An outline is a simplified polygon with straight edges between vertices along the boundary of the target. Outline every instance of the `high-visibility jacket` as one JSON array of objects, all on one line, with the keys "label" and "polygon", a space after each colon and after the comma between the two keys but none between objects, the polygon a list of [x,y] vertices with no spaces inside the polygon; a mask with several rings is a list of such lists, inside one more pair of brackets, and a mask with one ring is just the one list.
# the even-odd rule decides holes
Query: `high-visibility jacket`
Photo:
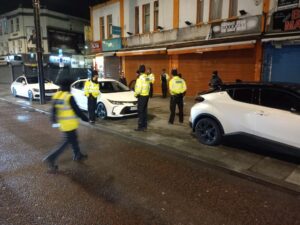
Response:
[{"label": "high-visibility jacket", "polygon": [[79,125],[79,120],[71,106],[70,101],[70,99],[72,95],[68,92],[59,91],[54,95],[52,99],[54,100],[54,106],[56,109],[56,115],[57,121],[60,125],[59,129],[64,132],[71,131],[77,129]]},{"label": "high-visibility jacket", "polygon": [[86,97],[87,95],[87,98],[90,94],[94,97],[97,98],[100,94],[99,83],[95,83],[90,80],[88,80],[85,82],[84,89],[84,93]]},{"label": "high-visibility jacket", "polygon": [[150,87],[150,82],[149,77],[145,74],[144,73],[139,76],[140,77],[136,80],[135,89],[135,96],[147,96],[149,95]]},{"label": "high-visibility jacket", "polygon": [[148,75],[148,77],[150,81],[150,83],[154,84],[155,80],[155,75],[152,73]]},{"label": "high-visibility jacket", "polygon": [[175,76],[170,80],[169,85],[170,94],[172,95],[183,94],[186,90],[186,84],[184,80],[178,76]]}]

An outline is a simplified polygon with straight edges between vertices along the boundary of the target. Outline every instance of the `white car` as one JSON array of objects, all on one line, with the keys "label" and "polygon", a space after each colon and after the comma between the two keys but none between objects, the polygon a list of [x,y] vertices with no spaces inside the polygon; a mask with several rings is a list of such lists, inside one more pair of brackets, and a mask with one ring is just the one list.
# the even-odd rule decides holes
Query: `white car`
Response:
[{"label": "white car", "polygon": [[[137,99],[134,95],[134,92],[129,89],[128,87],[117,81],[112,79],[99,79],[100,95],[97,100],[96,115],[102,119],[104,119],[107,117],[121,117],[133,115],[137,115]],[[87,79],[81,79],[74,82],[71,86],[71,91],[80,109],[87,111],[88,110],[87,105],[87,98],[84,94],[84,85]]]},{"label": "white car", "polygon": [[200,94],[196,99],[198,102],[191,109],[190,124],[200,142],[207,145],[216,145],[220,144],[223,136],[241,134],[259,140],[267,141],[268,143],[288,146],[300,150],[300,85],[294,84],[266,83],[238,83],[234,84],[223,84],[220,88]]},{"label": "white car", "polygon": [[[34,76],[30,77],[31,76],[27,77],[23,75],[23,76],[18,77],[11,85],[11,92],[15,97],[20,96],[28,98],[30,100],[39,99],[40,97],[40,92],[39,88],[38,77]],[[51,97],[58,91],[59,87],[46,79],[45,80],[45,97]]]}]

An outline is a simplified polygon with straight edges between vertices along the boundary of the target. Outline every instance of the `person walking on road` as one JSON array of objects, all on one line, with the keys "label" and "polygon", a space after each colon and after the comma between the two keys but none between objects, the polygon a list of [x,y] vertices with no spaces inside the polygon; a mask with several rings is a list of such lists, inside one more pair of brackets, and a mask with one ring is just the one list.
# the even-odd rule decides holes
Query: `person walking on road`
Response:
[{"label": "person walking on road", "polygon": [[162,70],[161,79],[161,83],[162,93],[162,97],[165,98],[167,97],[167,93],[168,87],[169,76],[166,72],[166,69],[164,69]]},{"label": "person walking on road", "polygon": [[93,124],[95,123],[96,117],[95,113],[97,101],[97,99],[100,94],[100,92],[98,80],[98,73],[97,71],[93,71],[92,77],[91,79],[86,81],[84,87],[84,93],[85,95],[88,99],[88,106],[89,122]]},{"label": "person walking on road", "polygon": [[183,123],[184,118],[183,109],[183,98],[187,88],[186,85],[185,81],[181,78],[179,77],[176,69],[173,69],[172,72],[173,78],[170,80],[169,85],[169,90],[171,95],[170,104],[170,111],[169,124],[173,124],[174,122],[176,109],[176,105],[178,105],[179,111],[179,122],[182,123]]},{"label": "person walking on road", "polygon": [[149,97],[150,87],[150,82],[149,78],[145,72],[145,66],[141,65],[139,69],[139,74],[140,74],[136,81],[135,88],[135,96],[137,97],[138,101],[138,106],[137,104],[138,110],[138,127],[134,130],[137,131],[146,131],[147,129],[147,110]]},{"label": "person walking on road", "polygon": [[56,159],[61,155],[66,148],[68,144],[71,144],[73,151],[73,160],[78,161],[82,160],[87,158],[87,155],[82,153],[80,150],[79,145],[77,138],[77,129],[79,125],[79,121],[78,117],[80,117],[83,121],[88,122],[88,119],[81,111],[75,101],[74,98],[70,92],[70,86],[72,81],[66,79],[60,82],[60,90],[53,97],[51,120],[53,124],[52,127],[58,127],[62,131],[63,135],[63,140],[61,145],[47,156],[42,161],[48,165],[48,169],[53,171],[58,169],[58,167],[55,163]]},{"label": "person walking on road", "polygon": [[153,87],[155,80],[155,76],[152,72],[152,69],[149,67],[147,70],[147,74],[150,81],[150,90],[149,97],[152,98],[153,96]]}]

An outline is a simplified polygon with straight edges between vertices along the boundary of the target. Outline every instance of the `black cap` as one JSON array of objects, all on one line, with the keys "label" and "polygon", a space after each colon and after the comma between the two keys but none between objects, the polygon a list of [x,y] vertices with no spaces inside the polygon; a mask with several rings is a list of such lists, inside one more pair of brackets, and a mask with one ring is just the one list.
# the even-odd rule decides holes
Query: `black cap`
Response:
[{"label": "black cap", "polygon": [[58,85],[59,85],[61,90],[64,91],[69,91],[70,89],[70,87],[73,82],[73,80],[69,78],[62,78],[62,79],[58,81]]},{"label": "black cap", "polygon": [[94,70],[93,69],[92,76],[96,76],[97,75],[98,77],[98,71]]},{"label": "black cap", "polygon": [[177,69],[172,69],[171,73],[173,76],[177,76],[178,74],[178,73]]},{"label": "black cap", "polygon": [[145,65],[140,65],[139,70],[140,73],[145,73],[146,70]]}]

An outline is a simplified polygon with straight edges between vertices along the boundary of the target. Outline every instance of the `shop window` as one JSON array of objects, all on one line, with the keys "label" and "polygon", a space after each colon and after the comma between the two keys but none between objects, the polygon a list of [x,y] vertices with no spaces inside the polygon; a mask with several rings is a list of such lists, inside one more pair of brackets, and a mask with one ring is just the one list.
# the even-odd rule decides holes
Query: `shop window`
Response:
[{"label": "shop window", "polygon": [[108,15],[107,18],[107,38],[110,39],[112,38],[112,15]]},{"label": "shop window", "polygon": [[3,33],[3,28],[1,20],[0,22],[0,34],[2,37]]},{"label": "shop window", "polygon": [[238,0],[230,0],[229,11],[229,18],[232,17],[233,17],[237,16],[238,8]]},{"label": "shop window", "polygon": [[100,36],[100,40],[104,40],[105,38],[105,28],[104,21],[104,17],[100,17],[99,20],[99,24]]},{"label": "shop window", "polygon": [[210,21],[217,20],[222,18],[222,12],[223,0],[210,0]]},{"label": "shop window", "polygon": [[196,21],[197,25],[198,23],[202,23],[203,21],[204,4],[204,0],[197,0],[197,16]]},{"label": "shop window", "polygon": [[150,4],[145,4],[147,5],[143,5],[143,33],[147,33],[150,32]]},{"label": "shop window", "polygon": [[157,28],[159,25],[159,1],[155,1],[154,4],[154,30],[155,30],[159,29]]},{"label": "shop window", "polygon": [[139,34],[139,7],[137,7],[139,6],[135,7],[135,34]]}]

